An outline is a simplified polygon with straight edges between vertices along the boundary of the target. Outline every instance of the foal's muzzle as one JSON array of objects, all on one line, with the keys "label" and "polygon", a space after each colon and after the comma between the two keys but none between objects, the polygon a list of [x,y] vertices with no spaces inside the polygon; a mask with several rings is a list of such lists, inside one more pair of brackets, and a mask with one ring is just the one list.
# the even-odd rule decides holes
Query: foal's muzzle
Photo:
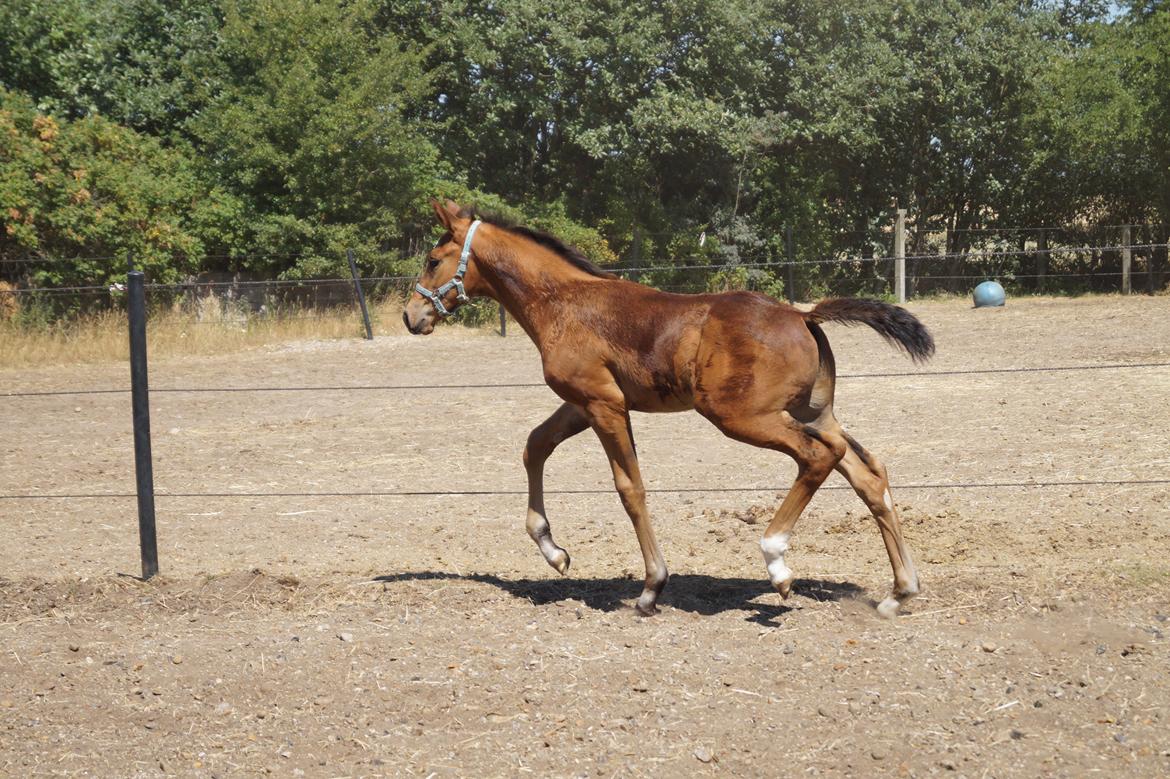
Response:
[{"label": "foal's muzzle", "polygon": [[[433,331],[437,318],[429,307],[422,301],[417,300],[409,302],[402,316],[404,325],[411,334],[424,335]],[[411,309],[415,309],[413,317]]]}]

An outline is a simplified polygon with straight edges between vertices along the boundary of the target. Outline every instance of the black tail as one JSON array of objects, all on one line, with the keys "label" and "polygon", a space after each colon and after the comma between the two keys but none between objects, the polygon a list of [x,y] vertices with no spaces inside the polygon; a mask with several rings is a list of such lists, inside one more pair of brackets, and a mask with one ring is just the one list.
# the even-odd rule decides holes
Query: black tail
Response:
[{"label": "black tail", "polygon": [[804,315],[810,323],[836,322],[848,325],[860,323],[870,326],[889,342],[902,349],[917,363],[925,362],[935,353],[935,346],[932,336],[923,324],[912,314],[901,307],[870,299],[840,298],[825,300],[819,303],[809,312]]}]

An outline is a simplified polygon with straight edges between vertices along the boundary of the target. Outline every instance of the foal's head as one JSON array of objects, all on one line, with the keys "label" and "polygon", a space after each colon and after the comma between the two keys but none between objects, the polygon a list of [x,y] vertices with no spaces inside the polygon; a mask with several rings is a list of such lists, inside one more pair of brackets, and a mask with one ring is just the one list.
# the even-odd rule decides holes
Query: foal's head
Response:
[{"label": "foal's head", "polygon": [[[414,290],[404,310],[403,320],[410,333],[430,334],[439,320],[451,314],[479,290],[481,278],[476,267],[476,255],[468,240],[468,233],[472,228],[473,222],[457,204],[449,200],[444,205],[432,200],[432,206],[444,231],[437,244],[428,254]],[[461,259],[466,250],[467,259]]]}]

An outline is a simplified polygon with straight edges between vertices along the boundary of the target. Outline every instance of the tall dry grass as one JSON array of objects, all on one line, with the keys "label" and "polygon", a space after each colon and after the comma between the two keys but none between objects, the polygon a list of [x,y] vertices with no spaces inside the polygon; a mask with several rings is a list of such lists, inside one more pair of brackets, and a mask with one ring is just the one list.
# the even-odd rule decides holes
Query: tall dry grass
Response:
[{"label": "tall dry grass", "polygon": [[[277,316],[262,316],[225,312],[218,305],[196,306],[196,311],[163,310],[153,313],[147,322],[148,350],[152,358],[188,355],[209,355],[252,349],[272,344],[301,340],[356,338],[365,335],[360,316],[353,308],[283,310]],[[49,325],[26,325],[16,316],[0,316],[0,368],[72,364],[88,364],[128,360],[128,326],[124,311],[114,310],[91,314]],[[374,334],[401,333],[402,303],[396,299],[370,304]]]}]

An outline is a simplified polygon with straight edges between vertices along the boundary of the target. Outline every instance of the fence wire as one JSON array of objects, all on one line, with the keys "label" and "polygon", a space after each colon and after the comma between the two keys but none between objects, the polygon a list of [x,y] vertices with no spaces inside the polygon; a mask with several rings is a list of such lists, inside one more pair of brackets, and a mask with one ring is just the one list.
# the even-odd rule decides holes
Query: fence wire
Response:
[{"label": "fence wire", "polygon": [[[689,264],[684,260],[649,259],[645,264],[608,266],[604,269],[616,275],[639,277],[656,273],[678,273],[700,271],[759,270],[782,269],[815,266],[835,266],[848,267],[863,264],[885,263],[900,259],[912,262],[961,260],[971,262],[1017,257],[1030,258],[1119,252],[1126,249],[1133,251],[1150,251],[1170,248],[1169,243],[1144,243],[1021,249],[985,250],[971,250],[955,253],[926,253],[906,255],[900,258],[892,255],[870,256],[842,256],[786,261],[782,260]],[[209,281],[193,280],[169,284],[156,283],[146,284],[149,291],[191,292],[202,289],[270,287],[312,287],[353,284],[353,279],[348,277],[327,278]],[[19,295],[40,294],[82,294],[121,293],[115,284],[21,287],[5,290],[1,294]],[[927,273],[923,279],[953,279],[984,278],[990,275],[1009,279],[1120,276],[1121,272],[1087,270],[1075,273],[1023,274],[1008,272],[973,275],[939,276]],[[381,283],[404,284],[415,280],[415,275],[381,275],[360,278],[361,283]],[[1143,271],[1133,271],[1132,275],[1143,275]]]},{"label": "fence wire", "polygon": [[[487,390],[518,388],[546,388],[545,382],[514,382],[510,383],[472,384],[413,384],[282,386],[224,387],[156,387],[150,389],[151,394],[172,393],[194,393],[299,392],[383,391]],[[1094,365],[1050,366],[1033,366],[1002,368],[962,369],[935,371],[900,371],[871,373],[839,374],[836,379],[861,379],[905,377],[916,378],[968,375],[1063,372],[1170,367],[1170,362],[1148,362],[1144,363],[1121,363]],[[26,391],[0,393],[0,397],[9,398],[98,395],[130,393],[130,388],[109,388],[105,389]]]},{"label": "fence wire", "polygon": [[[529,494],[527,489],[465,490],[400,490],[249,492],[155,492],[155,498],[197,499],[254,498],[426,497],[497,496],[521,496]],[[1157,486],[1170,485],[1170,477],[1157,479],[971,482],[945,483],[916,483],[890,485],[896,490],[994,489],[1059,488],[1093,486]],[[652,494],[783,493],[789,490],[790,486],[748,486],[744,487],[648,487],[645,491]],[[32,494],[0,495],[1,500],[137,499],[137,493],[78,493],[74,494]],[[578,489],[545,489],[545,495],[609,495],[614,493],[614,488],[582,488]],[[825,484],[818,490],[853,490],[851,485]]]}]

